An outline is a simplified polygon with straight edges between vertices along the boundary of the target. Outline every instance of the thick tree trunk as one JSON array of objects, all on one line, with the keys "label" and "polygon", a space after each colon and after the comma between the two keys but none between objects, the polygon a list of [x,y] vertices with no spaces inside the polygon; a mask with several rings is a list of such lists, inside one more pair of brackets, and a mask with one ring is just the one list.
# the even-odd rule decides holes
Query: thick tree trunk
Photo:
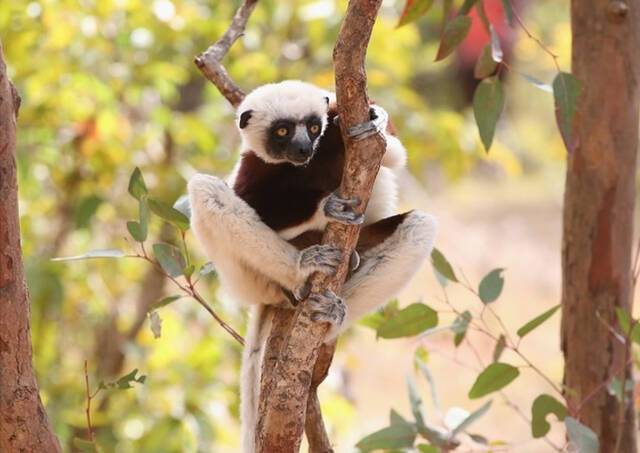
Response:
[{"label": "thick tree trunk", "polygon": [[623,405],[607,391],[607,384],[613,376],[631,378],[632,369],[628,361],[630,347],[615,339],[607,327],[616,325],[615,309],[619,307],[628,311],[631,305],[631,263],[636,163],[638,139],[638,107],[640,100],[640,0],[572,0],[573,73],[582,83],[582,93],[578,101],[578,112],[574,126],[575,150],[569,155],[566,182],[562,259],[563,271],[563,301],[562,346],[565,356],[565,376],[566,394],[570,407],[579,411],[579,419],[598,435],[602,452],[636,453],[634,398],[632,393],[626,393]]},{"label": "thick tree trunk", "polygon": [[32,365],[32,353],[29,320],[29,304],[22,262],[18,213],[15,148],[16,142],[16,119],[19,106],[19,97],[7,77],[2,47],[0,42],[0,448],[0,452],[55,453],[62,451],[50,426],[43,406],[39,397],[39,392]]}]

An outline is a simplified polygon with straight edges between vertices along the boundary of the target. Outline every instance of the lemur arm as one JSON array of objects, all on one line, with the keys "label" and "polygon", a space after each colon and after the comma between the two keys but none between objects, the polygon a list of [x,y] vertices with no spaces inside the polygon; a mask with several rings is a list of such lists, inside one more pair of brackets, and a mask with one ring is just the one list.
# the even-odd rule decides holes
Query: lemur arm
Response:
[{"label": "lemur arm", "polygon": [[253,209],[233,192],[222,179],[209,175],[195,174],[188,183],[189,200],[191,208],[191,222],[195,235],[203,246],[208,257],[217,263],[231,256],[240,260],[250,267],[259,271],[288,290],[294,292],[305,282],[307,277],[314,271],[331,272],[340,260],[340,251],[332,247],[315,245],[300,251],[279,237],[276,232],[263,223]]}]

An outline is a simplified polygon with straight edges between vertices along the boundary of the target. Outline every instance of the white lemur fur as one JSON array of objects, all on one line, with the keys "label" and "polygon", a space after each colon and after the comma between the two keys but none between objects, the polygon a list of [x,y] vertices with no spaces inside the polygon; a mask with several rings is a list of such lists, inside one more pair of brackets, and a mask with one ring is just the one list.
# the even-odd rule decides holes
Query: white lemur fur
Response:
[{"label": "white lemur fur", "polygon": [[[188,188],[192,229],[207,257],[214,263],[223,287],[230,296],[240,304],[252,304],[252,316],[246,338],[241,375],[242,453],[253,453],[263,348],[270,321],[262,308],[266,305],[288,304],[292,296],[302,300],[308,277],[315,271],[332,273],[342,257],[340,251],[330,246],[314,244],[301,250],[288,241],[310,231],[322,231],[328,222],[363,223],[361,239],[367,230],[389,233],[379,242],[360,253],[360,264],[345,284],[340,298],[330,292],[310,296],[308,300],[316,319],[331,323],[330,340],[364,314],[379,307],[395,296],[407,283],[431,251],[436,229],[435,218],[417,211],[391,217],[396,212],[397,186],[394,170],[405,165],[406,152],[401,142],[387,131],[386,111],[377,106],[372,107],[372,116],[383,120],[379,127],[387,141],[386,153],[363,219],[352,211],[357,200],[345,200],[332,192],[338,188],[344,151],[336,121],[333,95],[313,85],[297,81],[286,81],[262,86],[248,94],[237,110],[238,127],[242,140],[239,161],[227,182],[213,176],[197,174],[189,181]],[[321,175],[313,187],[316,172],[326,172],[328,176]],[[289,185],[286,178],[297,179]]]}]

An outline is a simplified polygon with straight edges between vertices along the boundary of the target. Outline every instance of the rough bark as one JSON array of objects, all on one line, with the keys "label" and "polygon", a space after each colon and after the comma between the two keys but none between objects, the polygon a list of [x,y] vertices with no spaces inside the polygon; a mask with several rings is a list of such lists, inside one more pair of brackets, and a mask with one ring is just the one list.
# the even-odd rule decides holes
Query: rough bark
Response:
[{"label": "rough bark", "polygon": [[607,391],[607,384],[616,374],[620,379],[623,369],[627,379],[631,379],[632,368],[628,362],[629,347],[616,340],[606,326],[616,325],[615,308],[630,309],[631,258],[634,202],[634,183],[638,137],[638,117],[640,70],[640,0],[572,0],[573,73],[582,83],[582,93],[578,101],[579,110],[574,123],[574,136],[577,146],[568,158],[565,199],[562,260],[563,274],[563,295],[562,346],[565,356],[565,384],[569,390],[566,394],[570,407],[579,411],[579,419],[598,435],[602,452],[636,453],[636,435],[633,391],[625,395],[624,406]]},{"label": "rough bark", "polygon": [[51,428],[41,401],[32,363],[32,351],[29,320],[29,301],[24,275],[20,241],[15,150],[16,142],[16,121],[19,105],[19,97],[7,77],[2,46],[0,42],[0,452],[53,453],[61,451],[58,441]]},{"label": "rough bark", "polygon": [[[369,103],[366,93],[366,77],[364,62],[368,41],[382,0],[351,0],[334,50],[337,101],[342,133],[346,148],[345,169],[340,189],[341,195],[345,197],[358,197],[363,201],[359,208],[364,212],[385,148],[384,139],[379,133],[356,142],[347,135],[348,128],[369,121]],[[292,324],[281,346],[281,351],[271,376],[262,379],[260,394],[260,407],[258,427],[256,435],[256,451],[263,453],[279,453],[298,452],[307,412],[307,403],[313,379],[314,369],[328,326],[322,323],[315,323],[311,321],[304,301],[293,317]],[[346,257],[335,276],[328,278],[316,274],[312,280],[312,291],[321,291],[328,288],[339,294],[347,272],[348,259],[357,241],[360,227],[330,223],[322,241],[340,247]]]}]

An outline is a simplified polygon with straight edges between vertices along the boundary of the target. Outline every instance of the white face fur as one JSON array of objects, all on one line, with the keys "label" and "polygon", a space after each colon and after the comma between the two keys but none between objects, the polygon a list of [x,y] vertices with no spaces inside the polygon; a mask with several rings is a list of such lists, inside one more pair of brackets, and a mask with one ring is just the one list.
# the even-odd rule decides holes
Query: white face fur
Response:
[{"label": "white face fur", "polygon": [[310,160],[322,134],[326,128],[328,100],[333,94],[309,83],[293,80],[282,81],[282,82],[263,85],[249,93],[237,109],[237,122],[242,140],[241,153],[253,152],[266,162],[273,163],[289,162],[298,165],[306,164]]}]

